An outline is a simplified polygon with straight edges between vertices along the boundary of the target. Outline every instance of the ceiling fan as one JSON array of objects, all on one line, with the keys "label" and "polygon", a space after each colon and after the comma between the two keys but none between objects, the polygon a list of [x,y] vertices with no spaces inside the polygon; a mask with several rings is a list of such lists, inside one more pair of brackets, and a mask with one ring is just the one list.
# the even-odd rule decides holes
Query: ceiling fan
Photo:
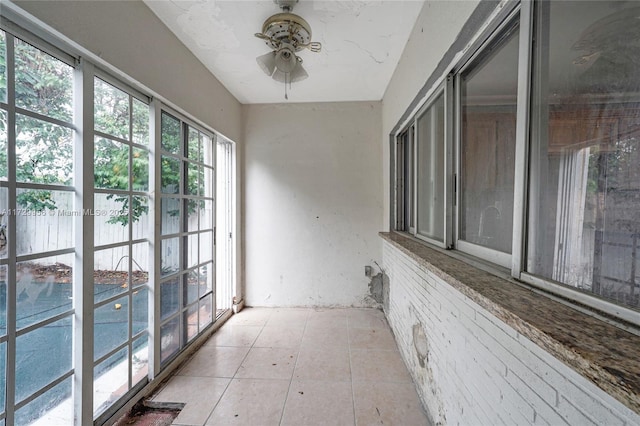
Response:
[{"label": "ceiling fan", "polygon": [[311,41],[312,32],[309,24],[301,17],[290,12],[298,0],[273,0],[282,9],[282,13],[276,14],[270,17],[264,22],[261,33],[256,33],[255,36],[265,41],[272,51],[264,55],[258,56],[256,60],[263,71],[274,80],[285,83],[285,98],[288,99],[286,85],[306,79],[308,75],[302,64],[303,59],[295,54],[306,48],[313,52],[321,52],[321,43]]}]

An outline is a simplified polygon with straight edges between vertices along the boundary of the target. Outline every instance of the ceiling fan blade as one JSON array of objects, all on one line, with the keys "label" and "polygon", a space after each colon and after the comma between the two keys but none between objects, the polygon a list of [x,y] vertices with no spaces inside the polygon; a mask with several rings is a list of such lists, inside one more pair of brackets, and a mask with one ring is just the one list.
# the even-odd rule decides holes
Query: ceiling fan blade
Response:
[{"label": "ceiling fan blade", "polygon": [[276,52],[273,51],[266,54],[257,57],[256,60],[261,69],[269,76],[272,76],[276,68]]},{"label": "ceiling fan blade", "polygon": [[308,78],[308,74],[300,62],[298,64],[290,74],[290,82],[297,82],[305,79]]}]

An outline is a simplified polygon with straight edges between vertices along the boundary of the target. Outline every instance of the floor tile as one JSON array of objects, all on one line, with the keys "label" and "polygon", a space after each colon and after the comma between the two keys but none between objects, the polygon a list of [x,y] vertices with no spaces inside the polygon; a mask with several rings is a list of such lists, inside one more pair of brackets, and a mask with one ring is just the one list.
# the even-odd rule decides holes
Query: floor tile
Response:
[{"label": "floor tile", "polygon": [[251,347],[260,333],[263,327],[259,326],[225,324],[224,326],[213,334],[209,340],[205,343],[204,347],[215,346],[246,347]]},{"label": "floor tile", "polygon": [[303,336],[304,328],[298,327],[293,328],[273,325],[269,322],[262,330],[259,336],[253,346],[256,347],[292,348],[297,348],[300,346]]},{"label": "floor tile", "polygon": [[295,426],[302,425],[354,425],[353,401],[351,383],[347,382],[307,381],[292,381],[285,406],[282,424]]},{"label": "floor tile", "polygon": [[348,312],[348,320],[350,328],[375,328],[390,329],[384,315],[383,311],[375,309],[353,309]]},{"label": "floor tile", "polygon": [[309,311],[306,309],[275,309],[267,321],[267,326],[296,327],[305,327]]},{"label": "floor tile", "polygon": [[307,329],[314,328],[347,328],[348,326],[347,315],[315,315],[311,314],[307,320]]},{"label": "floor tile", "polygon": [[388,329],[376,328],[355,328],[353,329],[349,329],[349,344],[352,349],[363,349],[386,350],[398,350],[392,333]]},{"label": "floor tile", "polygon": [[290,380],[292,377],[298,351],[297,349],[283,348],[252,348],[249,352],[236,374],[235,378],[272,379],[286,379]]},{"label": "floor tile", "polygon": [[[185,403],[184,407],[174,421],[174,424],[200,425],[204,424],[227,387],[231,379],[201,377],[175,376],[157,395],[152,398],[152,402],[176,402]],[[206,398],[202,397],[206,394]]]},{"label": "floor tile", "polygon": [[245,308],[238,313],[231,316],[225,325],[248,325],[261,326],[265,325],[267,321],[273,312],[273,310],[269,308]]},{"label": "floor tile", "polygon": [[359,382],[361,383],[353,383],[353,390],[356,421],[357,425],[382,425],[425,426],[430,424],[421,405],[413,383]]},{"label": "floor tile", "polygon": [[407,382],[411,383],[411,379],[404,363],[398,351],[357,350],[351,349],[351,371],[353,381],[379,381],[402,382]]},{"label": "floor tile", "polygon": [[349,344],[349,336],[347,328],[306,328],[302,340],[302,348],[348,348]]},{"label": "floor tile", "polygon": [[301,349],[298,358],[294,372],[294,378],[308,380],[351,381],[351,377],[350,360],[348,348],[336,349],[322,349],[313,348],[309,349]]},{"label": "floor tile", "polygon": [[233,379],[211,415],[206,424],[211,425],[259,425],[263,426],[278,425],[281,419],[289,384],[289,380],[267,380]]},{"label": "floor tile", "polygon": [[177,374],[183,376],[220,377],[225,378],[229,378],[233,377],[240,366],[243,360],[249,351],[249,348],[221,347],[202,347],[196,353],[179,371]]}]

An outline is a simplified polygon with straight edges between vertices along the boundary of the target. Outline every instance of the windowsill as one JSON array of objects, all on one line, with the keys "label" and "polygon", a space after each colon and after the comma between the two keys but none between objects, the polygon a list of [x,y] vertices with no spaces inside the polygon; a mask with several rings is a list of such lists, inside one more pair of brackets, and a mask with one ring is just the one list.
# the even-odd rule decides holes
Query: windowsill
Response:
[{"label": "windowsill", "polygon": [[639,336],[544,296],[530,289],[515,284],[511,280],[486,271],[469,263],[403,235],[396,233],[380,232],[380,236],[385,240],[469,298],[583,376],[635,412],[640,413],[640,340]]}]

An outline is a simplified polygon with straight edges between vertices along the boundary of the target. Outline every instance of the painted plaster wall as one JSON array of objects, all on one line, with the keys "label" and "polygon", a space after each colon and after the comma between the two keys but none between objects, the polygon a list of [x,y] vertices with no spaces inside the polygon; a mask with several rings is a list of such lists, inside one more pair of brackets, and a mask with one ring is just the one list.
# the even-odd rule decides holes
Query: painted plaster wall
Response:
[{"label": "painted plaster wall", "polygon": [[364,266],[381,259],[380,244],[377,234],[382,216],[382,177],[380,173],[381,151],[379,140],[381,129],[381,107],[379,102],[346,103],[270,104],[244,106],[245,130],[244,161],[244,207],[246,301],[249,306],[367,306],[373,302],[367,297],[369,280],[364,275]]},{"label": "painted plaster wall", "polygon": [[211,127],[233,140],[240,141],[242,134],[241,105],[225,88],[164,25],[142,1],[28,1],[14,1],[14,3],[75,42],[142,84],[175,104]]},{"label": "painted plaster wall", "polygon": [[480,2],[476,0],[458,1],[434,1],[426,0],[424,4],[383,98],[382,115],[382,141],[383,149],[382,164],[384,188],[384,215],[383,222],[384,230],[388,230],[389,218],[389,135],[392,130],[423,86],[439,64],[443,56],[455,41],[464,24]]}]

